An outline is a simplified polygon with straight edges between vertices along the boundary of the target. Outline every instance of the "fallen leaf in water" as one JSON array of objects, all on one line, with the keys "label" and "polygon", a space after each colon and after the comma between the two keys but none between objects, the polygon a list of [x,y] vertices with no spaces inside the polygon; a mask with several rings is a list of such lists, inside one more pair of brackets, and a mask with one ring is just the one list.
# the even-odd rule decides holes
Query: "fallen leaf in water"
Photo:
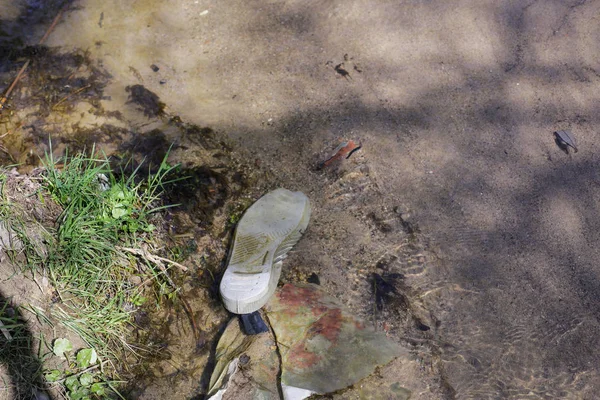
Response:
[{"label": "fallen leaf in water", "polygon": [[321,169],[328,166],[337,160],[344,158],[348,159],[351,155],[362,147],[360,143],[356,143],[354,140],[349,140],[349,141],[341,143],[334,151],[332,156],[327,159],[319,164],[318,169]]},{"label": "fallen leaf in water", "polygon": [[556,142],[559,147],[568,153],[568,147],[572,147],[574,150],[574,152],[578,152],[575,138],[571,132],[567,130],[563,130],[554,132]]}]

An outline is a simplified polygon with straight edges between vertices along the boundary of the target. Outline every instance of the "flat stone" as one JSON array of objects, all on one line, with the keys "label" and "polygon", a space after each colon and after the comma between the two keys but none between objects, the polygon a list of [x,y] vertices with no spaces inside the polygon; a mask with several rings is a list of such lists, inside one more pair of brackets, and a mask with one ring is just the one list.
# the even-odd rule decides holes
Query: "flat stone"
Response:
[{"label": "flat stone", "polygon": [[387,338],[383,332],[377,332],[355,316],[341,304],[318,286],[313,284],[287,284],[278,290],[265,307],[268,318],[277,340],[282,362],[281,384],[304,389],[321,394],[333,392],[347,387],[370,375],[377,366],[386,364],[402,353],[401,347]]}]

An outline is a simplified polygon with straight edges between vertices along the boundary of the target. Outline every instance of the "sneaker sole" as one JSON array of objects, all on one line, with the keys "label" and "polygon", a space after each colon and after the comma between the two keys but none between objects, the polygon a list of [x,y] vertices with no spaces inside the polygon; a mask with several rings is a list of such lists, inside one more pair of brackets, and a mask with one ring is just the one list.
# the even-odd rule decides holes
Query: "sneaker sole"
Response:
[{"label": "sneaker sole", "polygon": [[220,284],[220,293],[226,309],[233,313],[240,314],[251,313],[261,308],[273,294],[280,278],[282,262],[291,248],[297,243],[308,226],[311,211],[309,199],[302,192],[294,192],[284,189],[278,189],[263,196],[246,211],[237,227],[229,263]]}]

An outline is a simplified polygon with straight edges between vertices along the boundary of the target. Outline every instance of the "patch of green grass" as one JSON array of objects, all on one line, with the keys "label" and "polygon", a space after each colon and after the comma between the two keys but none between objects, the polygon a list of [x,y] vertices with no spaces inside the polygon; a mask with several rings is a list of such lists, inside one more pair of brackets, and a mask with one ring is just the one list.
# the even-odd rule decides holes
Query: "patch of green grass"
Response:
[{"label": "patch of green grass", "polygon": [[[124,289],[115,283],[129,272],[115,266],[116,245],[135,246],[143,237],[145,233],[152,232],[155,227],[147,220],[151,214],[163,208],[156,205],[163,187],[165,176],[173,169],[163,161],[157,173],[138,183],[135,182],[135,172],[127,178],[117,178],[112,172],[107,158],[86,158],[82,154],[55,161],[49,156],[46,161],[47,174],[44,179],[44,185],[63,210],[59,223],[56,239],[56,245],[52,246],[47,265],[55,281],[80,288],[89,292],[107,291],[112,294]],[[56,166],[59,162],[65,163],[61,170]]]},{"label": "patch of green grass", "polygon": [[[41,188],[36,194],[42,202],[50,196],[60,207],[62,211],[54,227],[47,230],[23,211],[19,203],[5,195],[6,176],[0,172],[0,233],[11,240],[8,252],[13,263],[50,278],[60,300],[52,306],[52,315],[45,315],[45,311],[32,305],[29,309],[41,323],[52,325],[51,319],[55,319],[82,338],[103,361],[91,372],[71,362],[65,369],[49,371],[49,378],[65,386],[65,394],[72,399],[112,398],[118,394],[111,379],[122,356],[141,355],[146,350],[128,342],[133,312],[146,301],[146,297],[150,292],[158,299],[173,299],[177,292],[164,266],[155,265],[132,250],[143,249],[142,255],[152,243],[155,228],[151,221],[153,214],[167,207],[161,204],[161,195],[175,167],[163,162],[155,173],[142,175],[137,168],[132,174],[114,173],[106,157],[100,157],[92,151],[90,156],[79,154],[55,159],[49,154],[44,161],[46,170],[41,179]],[[36,357],[32,357],[32,368],[36,367],[36,380],[41,376],[41,365]],[[15,330],[20,327],[0,318],[0,322]],[[134,284],[129,277],[138,276],[144,284]],[[53,357],[51,350],[38,359]],[[13,342],[12,352],[16,343],[24,346],[32,343]],[[25,360],[15,363],[26,365]],[[147,282],[155,283],[148,288]]]},{"label": "patch of green grass", "polygon": [[[129,279],[131,275],[141,276],[144,281],[154,281],[159,288],[171,281],[159,267],[147,262],[143,263],[129,252],[122,252],[123,248],[138,249],[152,242],[151,233],[155,228],[150,221],[151,215],[167,207],[160,204],[160,197],[168,175],[174,168],[163,161],[157,172],[142,179],[137,176],[139,170],[128,176],[113,173],[106,157],[97,157],[93,151],[91,156],[77,155],[54,160],[50,155],[45,160],[46,173],[43,178],[42,186],[62,208],[52,243],[48,244],[47,255],[43,264],[59,294],[61,302],[54,307],[53,316],[77,334],[93,349],[110,364],[117,360],[121,354],[138,354],[139,349],[127,342],[133,312],[145,299],[143,292],[144,288],[134,284]],[[89,387],[69,379],[69,371],[63,371],[62,376],[71,398],[86,398],[75,394],[84,392],[93,397],[100,393],[92,393],[92,385],[98,383],[100,378],[95,378]]]},{"label": "patch of green grass", "polygon": [[[91,158],[83,155],[67,156],[56,161],[49,155],[44,162],[48,173],[44,176],[43,185],[63,210],[58,223],[55,240],[49,247],[45,264],[66,308],[62,319],[72,328],[78,330],[90,345],[101,345],[97,350],[103,351],[122,341],[124,327],[129,319],[136,298],[140,297],[139,289],[128,280],[130,274],[139,272],[135,260],[130,259],[131,255],[123,253],[119,248],[124,247],[138,248],[142,242],[150,241],[148,234],[156,228],[149,221],[150,215],[166,207],[160,205],[159,200],[166,177],[173,168],[163,161],[157,172],[144,179],[136,180],[137,169],[130,177],[117,177],[112,171],[106,158],[95,157],[93,151]],[[149,278],[161,276],[161,271],[154,270],[152,265],[146,265],[144,269]]]}]

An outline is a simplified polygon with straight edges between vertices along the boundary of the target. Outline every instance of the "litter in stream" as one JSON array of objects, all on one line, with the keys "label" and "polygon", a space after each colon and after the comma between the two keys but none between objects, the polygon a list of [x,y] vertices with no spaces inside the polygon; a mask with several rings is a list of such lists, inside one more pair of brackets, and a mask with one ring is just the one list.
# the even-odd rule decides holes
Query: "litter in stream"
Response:
[{"label": "litter in stream", "polygon": [[[355,316],[338,301],[315,284],[287,284],[277,290],[264,308],[264,312],[273,332],[249,336],[243,334],[236,319],[231,321],[219,341],[216,354],[217,364],[212,375],[210,388],[211,400],[226,399],[273,399],[300,400],[315,394],[323,394],[335,392],[354,384],[371,374],[377,366],[384,365],[405,352],[400,346],[388,339],[384,333],[377,332]],[[281,376],[279,389],[276,377]],[[250,362],[243,362],[245,355]]]},{"label": "litter in stream", "polygon": [[349,140],[349,141],[341,143],[333,152],[332,156],[322,162],[318,164],[318,169],[322,169],[329,166],[335,162],[342,159],[347,159],[355,152],[362,148],[361,143],[357,143],[353,140]]},{"label": "litter in stream", "polygon": [[575,138],[570,130],[560,130],[555,132],[554,131],[555,140],[556,144],[564,151],[568,154],[569,148],[570,146],[577,154],[578,150]]}]

